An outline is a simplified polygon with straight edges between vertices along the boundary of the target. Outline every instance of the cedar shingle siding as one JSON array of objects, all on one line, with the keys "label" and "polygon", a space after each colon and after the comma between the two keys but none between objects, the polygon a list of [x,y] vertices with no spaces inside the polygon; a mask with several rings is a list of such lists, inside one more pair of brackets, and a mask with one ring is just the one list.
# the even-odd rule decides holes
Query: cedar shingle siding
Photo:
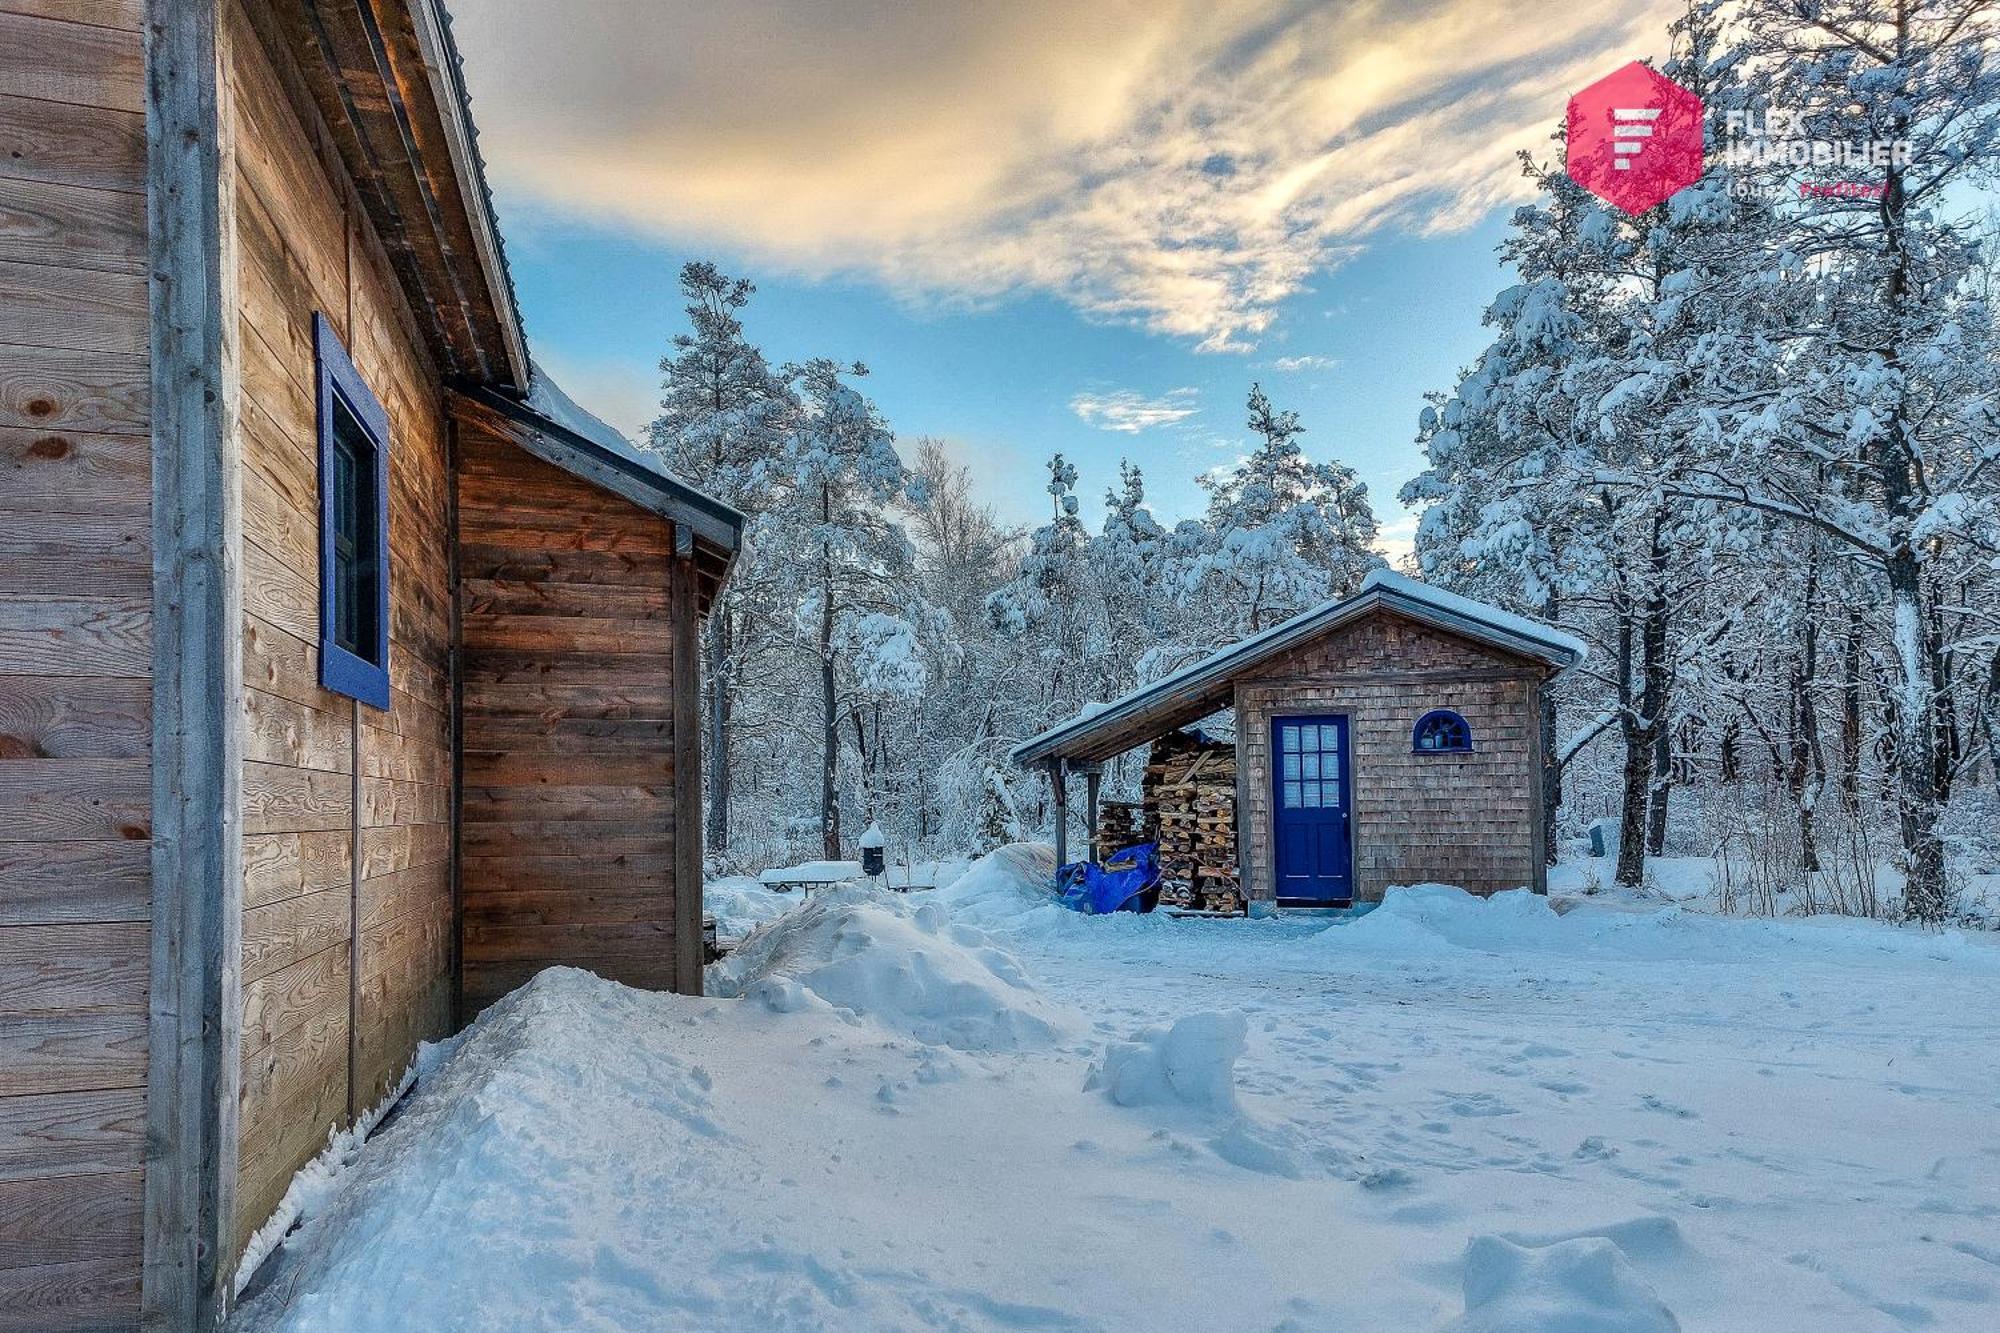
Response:
[{"label": "cedar shingle siding", "polygon": [[[1249,895],[1254,902],[1273,899],[1270,721],[1274,715],[1329,713],[1349,716],[1355,900],[1378,901],[1389,886],[1438,881],[1483,893],[1518,887],[1542,887],[1544,876],[1537,840],[1540,768],[1537,699],[1545,668],[1382,610],[1260,666],[1235,683],[1240,773],[1244,773],[1240,813]],[[1434,707],[1462,713],[1473,730],[1472,753],[1419,754],[1411,751],[1412,727]]]}]

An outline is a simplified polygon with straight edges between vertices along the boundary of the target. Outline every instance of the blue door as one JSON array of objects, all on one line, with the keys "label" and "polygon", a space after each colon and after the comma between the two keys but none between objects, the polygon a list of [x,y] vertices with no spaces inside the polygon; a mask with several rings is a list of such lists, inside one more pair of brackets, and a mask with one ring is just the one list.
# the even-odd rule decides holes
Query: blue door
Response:
[{"label": "blue door", "polygon": [[1276,895],[1280,902],[1317,905],[1346,904],[1352,901],[1349,812],[1351,800],[1347,718],[1343,716],[1286,716],[1273,719],[1273,792]]}]

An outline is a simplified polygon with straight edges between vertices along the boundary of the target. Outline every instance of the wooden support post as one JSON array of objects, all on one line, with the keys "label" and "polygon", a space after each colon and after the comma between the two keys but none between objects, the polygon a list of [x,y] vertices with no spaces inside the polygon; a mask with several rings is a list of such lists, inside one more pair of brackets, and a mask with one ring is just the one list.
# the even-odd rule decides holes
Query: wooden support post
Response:
[{"label": "wooden support post", "polygon": [[1068,832],[1067,765],[1065,760],[1057,758],[1050,761],[1048,770],[1053,789],[1055,808],[1055,847],[1056,859],[1058,867],[1068,862],[1067,836]]},{"label": "wooden support post", "polygon": [[1102,764],[1091,763],[1083,767],[1086,780],[1087,806],[1087,845],[1092,862],[1100,862],[1106,850],[1100,846],[1099,827],[1099,799],[1102,776]]},{"label": "wooden support post", "polygon": [[700,631],[693,531],[682,523],[673,524],[675,554],[670,571],[669,613],[672,619],[670,666],[673,689],[673,856],[675,991],[685,994],[702,994],[703,846],[699,680]]},{"label": "wooden support post", "polygon": [[243,585],[241,558],[241,439],[238,429],[238,313],[227,41],[222,0],[146,0],[145,36],[153,560],[151,858],[152,900],[142,1257],[141,1320],[148,1329],[218,1328],[228,1311],[235,1255],[232,1237],[237,1164],[241,1029],[241,728]]}]

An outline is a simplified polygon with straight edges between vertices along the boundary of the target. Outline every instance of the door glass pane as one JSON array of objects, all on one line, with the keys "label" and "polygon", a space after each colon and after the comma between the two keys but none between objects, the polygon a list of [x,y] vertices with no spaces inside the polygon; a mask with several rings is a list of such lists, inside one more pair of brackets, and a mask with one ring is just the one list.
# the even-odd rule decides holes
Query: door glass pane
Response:
[{"label": "door glass pane", "polygon": [[1301,803],[1300,783],[1295,781],[1288,781],[1283,784],[1284,794],[1284,805],[1288,808],[1298,808]]},{"label": "door glass pane", "polygon": [[1320,784],[1316,782],[1307,782],[1303,784],[1304,804],[1308,807],[1318,807],[1320,803]]},{"label": "door glass pane", "polygon": [[1286,754],[1283,758],[1283,777],[1288,778],[1296,778],[1300,776],[1300,757],[1295,754]]},{"label": "door glass pane", "polygon": [[1322,782],[1325,798],[1325,804],[1330,807],[1336,807],[1340,805],[1340,791],[1338,779],[1330,778]]},{"label": "door glass pane", "polygon": [[1340,729],[1335,725],[1326,725],[1321,728],[1321,749],[1329,753],[1337,753],[1339,748],[1339,739]]},{"label": "door glass pane", "polygon": [[1316,753],[1305,755],[1303,762],[1302,777],[1315,778],[1319,777],[1321,772],[1320,763],[1320,756]]},{"label": "door glass pane", "polygon": [[1299,729],[1296,725],[1288,725],[1283,728],[1282,749],[1288,752],[1294,753],[1298,752],[1300,742]]}]

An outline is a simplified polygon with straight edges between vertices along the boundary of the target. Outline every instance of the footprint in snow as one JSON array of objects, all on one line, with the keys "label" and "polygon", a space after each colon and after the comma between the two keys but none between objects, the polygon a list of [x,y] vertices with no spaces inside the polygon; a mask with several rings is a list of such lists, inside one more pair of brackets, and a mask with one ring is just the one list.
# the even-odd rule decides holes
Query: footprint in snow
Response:
[{"label": "footprint in snow", "polygon": [[1697,1119],[1699,1114],[1691,1109],[1668,1102],[1654,1094],[1641,1094],[1640,1102],[1646,1109],[1670,1115],[1680,1119]]},{"label": "footprint in snow", "polygon": [[1441,1093],[1448,1098],[1446,1109],[1453,1115],[1470,1118],[1496,1117],[1518,1114],[1515,1108],[1489,1093],[1476,1092],[1464,1094]]}]

